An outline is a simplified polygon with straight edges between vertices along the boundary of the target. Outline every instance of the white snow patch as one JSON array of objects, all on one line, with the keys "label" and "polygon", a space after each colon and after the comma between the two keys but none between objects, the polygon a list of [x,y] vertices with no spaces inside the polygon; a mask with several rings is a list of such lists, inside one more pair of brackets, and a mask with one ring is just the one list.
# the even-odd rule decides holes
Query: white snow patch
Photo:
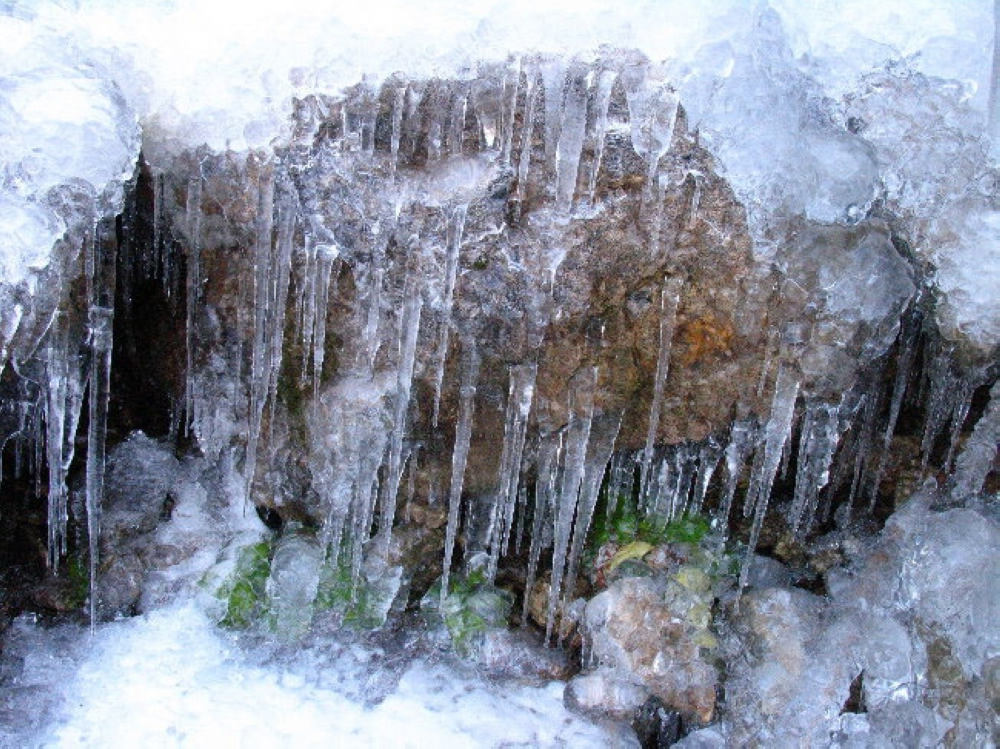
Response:
[{"label": "white snow patch", "polygon": [[[561,682],[539,687],[491,684],[470,672],[460,673],[450,666],[418,660],[408,666],[393,691],[377,705],[368,707],[350,693],[362,693],[365,679],[373,678],[364,663],[369,653],[343,651],[333,662],[319,650],[262,660],[240,647],[232,636],[218,630],[193,602],[173,605],[143,616],[101,626],[91,642],[83,629],[72,638],[59,629],[60,641],[48,645],[78,655],[47,659],[48,667],[41,672],[50,687],[61,691],[62,703],[47,726],[27,742],[32,746],[86,746],[259,747],[340,745],[409,747],[532,746],[606,746],[614,739],[605,730],[565,711]],[[46,635],[38,630],[32,634],[42,644]],[[35,626],[20,620],[15,626],[22,629]]]}]

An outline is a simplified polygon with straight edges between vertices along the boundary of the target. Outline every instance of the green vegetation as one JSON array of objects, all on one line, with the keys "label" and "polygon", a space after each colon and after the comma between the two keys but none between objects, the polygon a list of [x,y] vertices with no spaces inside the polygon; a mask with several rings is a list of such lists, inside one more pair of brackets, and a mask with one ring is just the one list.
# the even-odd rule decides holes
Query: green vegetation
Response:
[{"label": "green vegetation", "polygon": [[216,596],[227,602],[226,614],[219,623],[223,626],[234,629],[246,629],[260,617],[266,608],[266,584],[270,571],[271,543],[263,541],[240,549],[234,574],[218,589]]},{"label": "green vegetation", "polygon": [[356,629],[376,629],[384,624],[386,617],[378,593],[364,576],[360,574],[356,585],[353,585],[350,564],[344,560],[333,563],[328,559],[321,571],[319,585],[314,605],[316,611],[335,611],[341,614],[343,624]]},{"label": "green vegetation", "polygon": [[709,520],[702,515],[688,514],[668,522],[665,518],[649,515],[641,518],[635,498],[619,496],[614,511],[610,516],[599,507],[590,531],[588,547],[592,553],[611,540],[622,547],[637,541],[654,546],[670,543],[698,544],[710,530]]},{"label": "green vegetation", "polygon": [[73,608],[82,608],[85,604],[89,595],[90,579],[88,566],[84,557],[75,555],[68,558],[66,576],[70,584],[69,603]]},{"label": "green vegetation", "polygon": [[506,627],[513,604],[513,595],[507,591],[488,584],[482,570],[477,569],[464,576],[455,576],[450,581],[448,594],[442,605],[440,580],[432,586],[422,600],[421,609],[431,623],[443,623],[449,633],[453,647],[458,654],[467,656],[472,653],[478,640],[489,628]]}]

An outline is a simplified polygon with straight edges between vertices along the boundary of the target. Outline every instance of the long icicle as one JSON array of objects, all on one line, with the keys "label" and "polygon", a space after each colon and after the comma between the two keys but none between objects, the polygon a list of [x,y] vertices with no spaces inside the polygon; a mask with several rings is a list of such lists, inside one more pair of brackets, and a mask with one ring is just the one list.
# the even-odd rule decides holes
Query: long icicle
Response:
[{"label": "long icicle", "polygon": [[644,504],[647,500],[653,451],[661,414],[665,383],[667,378],[674,331],[682,281],[677,278],[666,278],[661,292],[659,331],[659,349],[646,439],[643,451],[640,472],[640,499]]},{"label": "long icicle", "polygon": [[518,483],[529,415],[532,403],[537,372],[537,365],[533,363],[513,366],[510,370],[508,400],[506,409],[504,438],[500,459],[498,489],[491,508],[490,519],[487,535],[490,550],[487,577],[491,581],[495,576],[499,558],[507,548],[514,509],[517,497]]},{"label": "long icicle", "polygon": [[553,561],[547,609],[546,630],[546,641],[550,643],[562,589],[564,570],[572,526],[584,475],[587,451],[592,426],[594,407],[594,392],[597,375],[597,367],[584,367],[572,378],[569,388],[569,420],[566,431],[567,439],[564,468],[554,519]]},{"label": "long icicle", "polygon": [[457,534],[465,469],[471,438],[474,404],[479,365],[478,355],[471,341],[466,341],[463,345],[465,358],[460,389],[459,414],[453,451],[451,479],[449,497],[441,591],[441,602],[443,603],[448,594],[450,571]]},{"label": "long icicle", "polygon": [[467,204],[459,204],[454,210],[447,238],[447,253],[444,282],[443,321],[435,357],[434,397],[432,416],[432,425],[435,429],[438,424],[441,393],[448,350],[454,296],[460,252],[467,211]]},{"label": "long icicle", "polygon": [[800,383],[795,371],[783,362],[778,369],[770,416],[764,430],[763,458],[759,464],[759,473],[753,477],[748,492],[756,495],[753,499],[754,517],[746,553],[742,564],[739,581],[740,591],[746,586],[749,578],[750,567],[785,444],[789,436],[794,416],[794,411]]},{"label": "long icicle", "polygon": [[421,283],[414,278],[408,285],[401,322],[393,427],[390,439],[389,462],[381,516],[381,531],[386,550],[390,541],[402,468],[402,443],[405,434],[415,360],[416,349],[423,302]]}]

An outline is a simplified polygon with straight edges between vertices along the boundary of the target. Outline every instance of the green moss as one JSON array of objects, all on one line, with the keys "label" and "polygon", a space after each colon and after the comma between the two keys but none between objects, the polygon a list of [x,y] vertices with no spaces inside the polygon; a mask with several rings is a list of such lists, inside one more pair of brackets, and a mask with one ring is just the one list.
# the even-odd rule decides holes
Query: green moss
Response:
[{"label": "green moss", "polygon": [[382,626],[385,622],[376,592],[364,575],[360,575],[356,585],[352,584],[351,566],[342,560],[335,564],[329,561],[323,565],[314,606],[315,611],[336,611],[340,613],[342,624],[357,629],[371,630]]},{"label": "green moss", "polygon": [[483,571],[477,568],[465,576],[454,576],[449,582],[449,593],[442,603],[440,594],[441,588],[440,580],[431,587],[421,602],[421,609],[425,616],[432,624],[441,623],[447,628],[453,647],[458,654],[466,657],[472,653],[478,640],[488,629],[506,626],[513,606],[513,596],[507,591],[488,584]]},{"label": "green moss", "polygon": [[479,271],[484,270],[489,266],[489,260],[485,254],[479,256],[472,264],[472,268]]},{"label": "green moss", "polygon": [[246,629],[264,614],[266,595],[266,582],[270,573],[270,563],[271,543],[264,541],[240,549],[234,574],[217,592],[218,596],[227,602],[226,614],[220,622],[222,626],[234,629]]},{"label": "green moss", "polygon": [[66,572],[66,576],[70,584],[69,603],[75,608],[83,608],[89,594],[90,584],[89,569],[84,558],[72,555],[68,560]]}]

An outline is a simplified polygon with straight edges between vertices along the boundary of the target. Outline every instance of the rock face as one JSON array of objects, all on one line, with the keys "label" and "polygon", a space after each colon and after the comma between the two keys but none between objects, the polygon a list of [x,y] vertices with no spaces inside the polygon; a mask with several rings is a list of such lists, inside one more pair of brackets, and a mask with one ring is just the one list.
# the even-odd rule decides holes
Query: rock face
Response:
[{"label": "rock face", "polygon": [[[665,584],[651,577],[627,577],[618,580],[588,602],[583,625],[588,638],[589,660],[608,673],[607,678],[623,681],[628,688],[642,696],[633,707],[639,707],[649,695],[655,696],[666,706],[705,724],[714,717],[718,674],[710,659],[702,657],[702,652],[708,653],[715,641],[708,629],[711,619],[712,596],[710,583],[706,575],[685,574],[681,571]],[[594,680],[594,675],[579,678]],[[579,684],[575,691],[584,691]]]}]

